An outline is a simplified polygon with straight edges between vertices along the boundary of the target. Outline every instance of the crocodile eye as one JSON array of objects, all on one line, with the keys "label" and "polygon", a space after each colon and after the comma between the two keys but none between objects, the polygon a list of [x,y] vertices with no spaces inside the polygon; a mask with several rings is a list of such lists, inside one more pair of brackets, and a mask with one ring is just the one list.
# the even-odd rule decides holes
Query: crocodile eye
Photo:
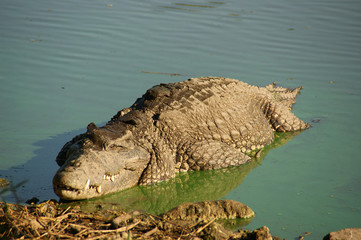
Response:
[{"label": "crocodile eye", "polygon": [[119,145],[118,145],[113,144],[109,146],[109,149],[121,151],[124,151],[128,149],[129,148]]},{"label": "crocodile eye", "polygon": [[111,143],[108,146],[109,149],[113,149],[118,151],[122,151],[129,150],[134,148],[134,143],[131,141],[115,141]]},{"label": "crocodile eye", "polygon": [[102,136],[98,133],[97,132],[93,132],[89,134],[88,135],[88,144],[94,146],[95,146],[101,149],[107,149],[109,146],[108,141]]}]

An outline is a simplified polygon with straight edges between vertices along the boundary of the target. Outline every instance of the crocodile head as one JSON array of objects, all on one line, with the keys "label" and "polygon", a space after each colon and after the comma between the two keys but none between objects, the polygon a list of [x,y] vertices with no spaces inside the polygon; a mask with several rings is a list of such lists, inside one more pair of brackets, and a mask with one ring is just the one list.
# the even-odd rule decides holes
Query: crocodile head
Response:
[{"label": "crocodile head", "polygon": [[149,153],[134,142],[132,133],[127,127],[121,124],[115,126],[98,128],[94,123],[88,125],[87,132],[76,137],[65,145],[57,157],[56,161],[61,166],[53,178],[53,187],[55,192],[61,199],[72,200],[86,199],[96,197],[118,191],[136,185],[149,160]]}]

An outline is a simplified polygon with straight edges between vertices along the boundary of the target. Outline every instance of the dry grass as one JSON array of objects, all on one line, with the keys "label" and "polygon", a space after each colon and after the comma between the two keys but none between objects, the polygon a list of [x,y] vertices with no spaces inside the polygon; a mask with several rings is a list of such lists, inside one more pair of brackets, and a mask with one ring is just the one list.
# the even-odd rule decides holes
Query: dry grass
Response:
[{"label": "dry grass", "polygon": [[55,201],[50,200],[40,204],[27,206],[0,202],[0,239],[195,239],[262,239],[253,237],[260,233],[265,234],[270,238],[261,238],[271,240],[268,228],[264,227],[260,230],[251,231],[241,230],[235,233],[225,229],[223,226],[215,222],[215,218],[210,220],[197,222],[180,220],[168,220],[164,219],[160,216],[155,216],[147,213],[143,214],[136,211],[128,213],[116,211],[105,210],[88,213],[81,211],[79,207],[70,207],[60,204]]},{"label": "dry grass", "polygon": [[50,200],[40,204],[26,206],[0,202],[0,239],[72,239],[76,238],[81,239],[176,239],[193,239],[200,234],[204,227],[208,227],[209,223],[191,223],[186,224],[174,221],[166,221],[158,216],[153,216],[149,214],[129,213],[110,211],[99,211],[92,213],[85,213],[76,207],[67,207],[65,210],[62,205]]}]

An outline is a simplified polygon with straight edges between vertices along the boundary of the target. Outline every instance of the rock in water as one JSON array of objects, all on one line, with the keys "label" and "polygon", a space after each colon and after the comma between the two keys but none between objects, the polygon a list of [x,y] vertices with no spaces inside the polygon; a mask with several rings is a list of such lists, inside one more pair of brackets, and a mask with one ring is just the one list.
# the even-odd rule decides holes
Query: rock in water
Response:
[{"label": "rock in water", "polygon": [[323,238],[325,240],[360,240],[361,238],[361,228],[347,228],[339,231],[333,232],[330,233]]}]

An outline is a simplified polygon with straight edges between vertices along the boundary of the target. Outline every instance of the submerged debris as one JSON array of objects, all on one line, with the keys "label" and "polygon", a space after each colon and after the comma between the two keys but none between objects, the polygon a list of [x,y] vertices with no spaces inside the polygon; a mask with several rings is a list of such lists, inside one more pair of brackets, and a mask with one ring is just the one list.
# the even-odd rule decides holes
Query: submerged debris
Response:
[{"label": "submerged debris", "polygon": [[0,188],[1,188],[5,187],[9,185],[9,181],[5,178],[0,178]]},{"label": "submerged debris", "polygon": [[[168,220],[162,217],[136,211],[127,213],[116,211],[98,211],[91,213],[84,212],[78,207],[71,207],[64,204],[59,204],[54,200],[50,200],[40,204],[27,206],[0,202],[0,239],[68,239],[72,238],[89,239],[193,239],[201,238],[206,239],[272,239],[270,234],[268,228],[264,227],[254,231],[240,230],[234,233],[226,229],[220,224],[215,221],[217,217],[214,217],[210,220],[190,221]],[[231,202],[225,204],[231,206],[235,203]],[[220,206],[218,202],[215,206]],[[205,205],[209,206],[209,202]]]}]

